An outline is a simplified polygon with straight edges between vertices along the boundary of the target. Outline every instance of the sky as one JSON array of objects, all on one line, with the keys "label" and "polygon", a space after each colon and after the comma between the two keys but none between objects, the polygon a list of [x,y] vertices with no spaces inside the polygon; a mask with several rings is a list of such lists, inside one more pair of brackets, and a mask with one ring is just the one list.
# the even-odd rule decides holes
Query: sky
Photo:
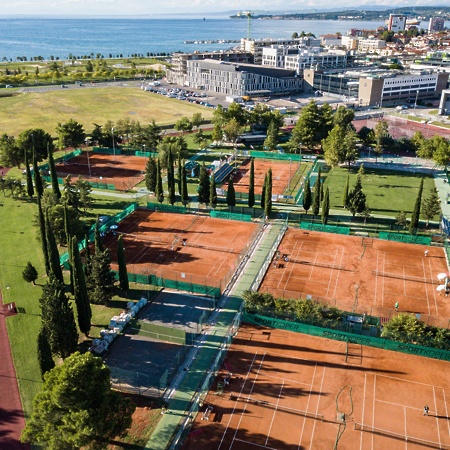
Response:
[{"label": "sky", "polygon": [[[167,14],[179,16],[183,14],[194,14],[199,15],[215,13],[222,13],[226,16],[239,11],[259,11],[257,13],[289,11],[301,11],[330,8],[330,0],[194,0],[0,0],[0,15],[44,15],[67,16],[123,16],[152,17],[156,15]],[[422,6],[441,5],[446,4],[448,0],[340,0],[338,8],[351,8],[381,6],[389,7],[418,5]]]}]

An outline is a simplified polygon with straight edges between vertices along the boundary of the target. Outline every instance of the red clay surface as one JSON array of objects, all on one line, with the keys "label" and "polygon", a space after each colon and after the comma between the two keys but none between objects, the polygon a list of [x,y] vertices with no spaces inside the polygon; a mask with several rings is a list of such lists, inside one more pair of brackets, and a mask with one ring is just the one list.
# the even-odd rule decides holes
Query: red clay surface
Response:
[{"label": "red clay surface", "polygon": [[[155,274],[164,278],[172,279],[215,287],[223,287],[223,282],[237,266],[240,260],[239,254],[249,245],[258,228],[257,224],[210,218],[211,217],[182,214],[175,214],[138,210],[121,222],[115,234],[122,233],[126,257],[128,272],[139,274]],[[117,237],[109,232],[104,243],[110,248],[113,261],[112,269],[117,269]]]},{"label": "red clay surface", "polygon": [[[262,188],[267,171],[272,167],[272,191],[273,195],[283,195],[289,184],[289,180],[294,177],[295,173],[298,169],[299,163],[294,161],[291,163],[258,159],[254,159],[254,180],[255,194],[261,194]],[[239,171],[233,178],[234,186],[236,192],[243,192],[248,193],[250,176],[250,160],[245,164],[240,166]]]},{"label": "red clay surface", "polygon": [[[114,184],[117,190],[129,190],[144,179],[144,175],[147,159],[143,157],[120,155],[105,155],[92,152],[83,152],[82,154],[71,159],[65,163],[60,163],[55,166],[59,177],[64,177],[70,174],[74,179],[79,176],[90,181],[99,182],[109,184]],[[89,165],[88,162],[88,153],[89,153]]]},{"label": "red clay surface", "polygon": [[[276,297],[287,298],[311,297],[348,311],[355,310],[382,317],[389,317],[393,312],[394,305],[398,301],[400,312],[411,312],[419,314],[431,324],[447,327],[450,314],[450,300],[436,291],[438,284],[437,275],[448,271],[447,264],[443,248],[400,243],[382,240],[315,232],[289,228],[279,247],[281,258],[275,257],[263,281],[260,291],[273,293]],[[288,263],[283,260],[283,254],[288,255]],[[428,249],[428,257],[423,253]]]},{"label": "red clay surface", "polygon": [[20,443],[20,434],[25,425],[24,416],[17,383],[15,370],[12,357],[6,326],[6,318],[10,313],[7,306],[3,306],[1,291],[0,294],[0,390],[0,448],[7,450],[30,450],[30,445]]},{"label": "red clay surface", "polygon": [[[385,116],[383,119],[387,121],[389,125],[389,132],[394,139],[397,139],[401,137],[406,137],[411,138],[415,132],[420,131],[425,138],[430,138],[435,135],[439,135],[450,139],[450,129],[443,128],[433,125],[408,120],[405,118],[401,118],[393,116]],[[364,126],[374,129],[380,118],[369,118],[371,119],[359,120],[353,122],[357,131],[358,131]]]},{"label": "red clay surface", "polygon": [[[229,351],[223,368],[201,408],[183,450],[297,450],[302,449],[329,450],[335,448],[342,450],[416,450],[426,448],[450,448],[450,432],[448,395],[449,391],[448,363],[389,351],[357,346],[352,349],[352,357],[346,360],[346,343],[279,330],[244,325],[240,329]],[[217,395],[217,382],[222,381],[228,370],[232,373],[229,385],[225,385],[223,395]],[[377,433],[355,429],[355,422],[380,429]],[[207,406],[213,407],[207,420],[202,420]],[[423,416],[424,405],[429,405],[429,416]],[[340,413],[344,414],[345,425],[339,426]],[[323,420],[310,417],[322,414]],[[336,448],[335,443],[341,431],[341,435]]]}]

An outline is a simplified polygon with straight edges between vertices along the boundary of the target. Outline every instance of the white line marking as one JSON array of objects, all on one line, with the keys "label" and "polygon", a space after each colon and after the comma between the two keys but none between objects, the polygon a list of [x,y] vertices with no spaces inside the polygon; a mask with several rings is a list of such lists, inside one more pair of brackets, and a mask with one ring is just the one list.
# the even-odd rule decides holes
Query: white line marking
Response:
[{"label": "white line marking", "polygon": [[[362,418],[361,422],[364,423],[365,421],[364,415],[365,409],[366,391],[367,373],[366,371],[364,378],[363,400],[362,411]],[[361,431],[360,436],[360,449],[362,450],[362,446],[363,434]]]},{"label": "white line marking", "polygon": [[441,441],[439,425],[438,413],[436,397],[435,388],[433,385],[433,397],[435,408],[434,406],[435,412],[435,419],[436,421],[438,438],[439,446],[441,446]]},{"label": "white line marking", "polygon": [[[317,364],[315,364],[315,366],[311,381],[310,387],[310,391],[308,395],[308,399],[305,411],[309,411],[309,405],[311,397],[312,390],[315,376],[317,367]],[[299,442],[299,448],[301,443],[304,430],[306,422],[306,417],[303,418],[303,423],[300,435]]]},{"label": "white line marking", "polygon": [[268,441],[275,417],[278,407],[284,385],[284,380],[283,382],[280,389],[278,397],[273,414],[272,419],[270,424],[269,429],[267,433],[267,436],[265,444],[267,446]]},{"label": "white line marking", "polygon": [[[376,386],[377,376],[375,373],[374,377],[373,396],[373,400],[372,419],[372,427],[374,427],[375,412],[376,396]],[[372,434],[372,449],[374,446],[374,434]]]},{"label": "white line marking", "polygon": [[[320,401],[325,377],[326,366],[324,366],[322,376],[319,393],[317,405],[316,410],[316,414],[318,414]],[[317,421],[314,421],[313,424],[313,428],[311,434],[310,445],[310,449],[312,449],[313,441],[314,436],[315,428]],[[300,450],[300,449],[301,448],[297,449]]]},{"label": "white line marking", "polygon": [[269,447],[268,447],[255,443],[236,438],[235,441],[242,442],[246,444],[252,445],[255,446],[269,450],[280,450],[275,448]]}]

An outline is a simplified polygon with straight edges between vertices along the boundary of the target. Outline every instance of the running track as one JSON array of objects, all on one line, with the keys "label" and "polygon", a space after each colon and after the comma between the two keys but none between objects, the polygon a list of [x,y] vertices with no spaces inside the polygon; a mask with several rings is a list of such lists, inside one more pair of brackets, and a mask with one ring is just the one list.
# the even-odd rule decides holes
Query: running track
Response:
[{"label": "running track", "polygon": [[6,308],[3,308],[2,294],[0,290],[0,389],[0,450],[30,450],[30,445],[20,443],[20,434],[25,425],[25,421],[16,378],[15,370],[12,358],[6,326]]}]

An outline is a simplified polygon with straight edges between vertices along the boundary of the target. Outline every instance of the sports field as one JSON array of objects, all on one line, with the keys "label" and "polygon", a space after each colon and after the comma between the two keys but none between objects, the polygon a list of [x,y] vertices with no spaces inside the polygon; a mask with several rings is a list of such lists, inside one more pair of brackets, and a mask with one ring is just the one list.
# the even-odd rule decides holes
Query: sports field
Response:
[{"label": "sports field", "polygon": [[[299,167],[299,163],[295,161],[291,162],[283,162],[258,159],[254,159],[254,182],[255,194],[261,194],[262,189],[267,172],[271,167],[272,171],[272,195],[283,195],[290,184],[290,180],[294,177]],[[233,178],[234,186],[236,192],[243,192],[248,193],[250,178],[250,159],[245,164],[240,166],[239,171]]]},{"label": "sports field", "polygon": [[[450,424],[448,416],[449,405],[447,399],[450,383],[447,373],[448,363],[434,360],[355,345],[348,357],[346,343],[273,329],[244,325],[240,329],[229,351],[223,367],[205,401],[184,446],[183,450],[282,450],[315,449],[366,450],[387,449],[391,450],[442,449],[450,449]],[[422,415],[424,405],[429,405],[429,416]],[[222,393],[218,392],[218,382],[223,383],[226,378]]]},{"label": "sports field", "polygon": [[[388,317],[392,314],[395,303],[399,302],[399,310],[427,316],[428,323],[447,327],[450,314],[449,300],[436,291],[438,284],[437,275],[448,271],[443,248],[401,243],[382,240],[340,235],[289,228],[279,247],[280,258],[275,257],[263,281],[260,291],[273,293],[276,297],[287,298],[311,297],[349,311],[353,310],[381,317]],[[287,256],[288,262],[284,261],[283,255]],[[428,249],[428,256],[424,253]]]},{"label": "sports field", "polygon": [[71,175],[73,182],[79,176],[89,181],[114,185],[116,190],[129,190],[144,179],[147,158],[135,156],[113,155],[100,154],[92,152],[83,152],[83,153],[65,162],[60,163],[56,165],[58,177],[64,177]]},{"label": "sports field", "polygon": [[258,230],[258,224],[216,219],[205,216],[152,212],[145,210],[137,210],[120,223],[117,230],[108,234],[105,239],[106,246],[110,248],[113,261],[112,268],[117,270],[117,236],[122,233],[126,257],[128,272],[139,274],[155,274],[159,277],[207,286],[224,287],[225,279],[229,279]]}]

